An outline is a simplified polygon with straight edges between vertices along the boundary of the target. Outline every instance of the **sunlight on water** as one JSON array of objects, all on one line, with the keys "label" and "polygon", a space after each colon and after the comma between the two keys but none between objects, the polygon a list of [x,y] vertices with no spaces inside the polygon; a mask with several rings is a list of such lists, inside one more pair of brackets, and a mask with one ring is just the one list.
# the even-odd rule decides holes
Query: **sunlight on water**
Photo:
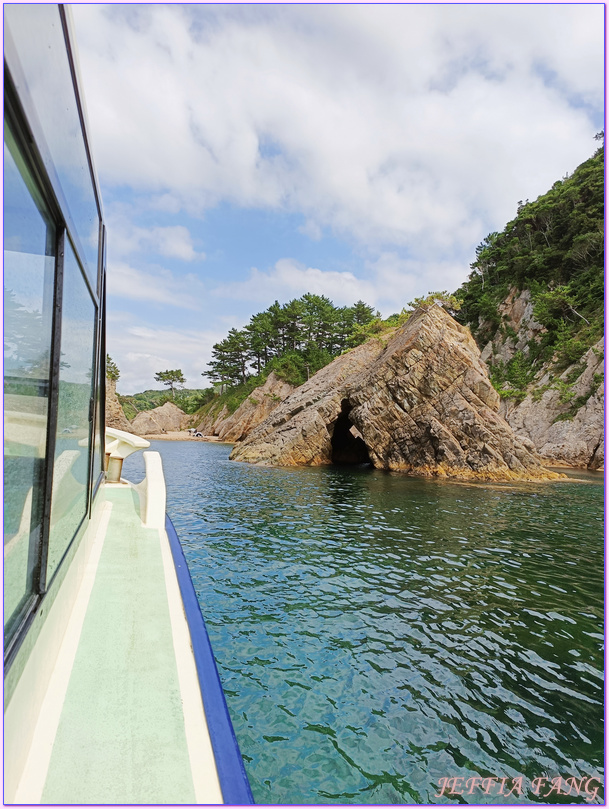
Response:
[{"label": "sunlight on water", "polygon": [[[602,773],[603,560],[602,477],[588,475],[588,483],[505,486],[463,485],[415,479],[363,469],[264,469],[228,461],[229,447],[215,444],[152,442],[162,454],[168,486],[168,511],[181,539],[213,645],[233,722],[257,803],[601,803],[602,791],[589,801]],[[131,480],[142,478],[142,459],[132,455],[124,465]],[[555,777],[585,779],[579,797]],[[481,786],[469,780],[474,775],[509,779]],[[441,796],[442,779],[462,777],[463,781],[449,782]]]}]

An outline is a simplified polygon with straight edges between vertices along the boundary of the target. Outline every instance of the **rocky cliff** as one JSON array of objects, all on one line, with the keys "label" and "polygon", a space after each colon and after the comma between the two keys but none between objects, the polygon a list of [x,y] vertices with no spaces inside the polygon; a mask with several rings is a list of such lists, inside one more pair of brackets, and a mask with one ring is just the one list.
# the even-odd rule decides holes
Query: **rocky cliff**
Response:
[{"label": "rocky cliff", "polygon": [[542,468],[529,441],[518,438],[498,412],[500,400],[489,379],[478,348],[470,333],[438,305],[416,310],[405,325],[380,339],[373,339],[334,360],[296,390],[272,412],[270,416],[233,449],[231,459],[269,465],[307,465],[372,463],[377,468],[402,471],[420,475],[482,480],[528,480],[554,477]]},{"label": "rocky cliff", "polygon": [[231,415],[226,405],[217,410],[212,406],[204,418],[199,421],[197,429],[205,435],[214,435],[227,442],[235,442],[243,439],[259,424],[266,419],[275,408],[293,391],[294,387],[281,379],[272,371],[262,386],[255,389]]},{"label": "rocky cliff", "polygon": [[[584,354],[582,358],[558,374],[554,372],[554,358],[541,365],[521,389],[516,389],[508,382],[503,384],[500,412],[519,436],[529,439],[545,462],[600,469],[604,463],[604,429],[603,340],[601,339]],[[487,362],[492,373],[495,368],[509,367],[520,353],[525,363],[533,347],[547,331],[534,317],[530,290],[511,288],[506,298],[498,307],[501,315],[502,325],[484,347],[481,356]]]},{"label": "rocky cliff", "polygon": [[599,468],[603,455],[602,409],[603,405],[602,337],[604,330],[604,142],[589,159],[558,181],[534,201],[519,201],[516,214],[500,232],[489,233],[477,248],[470,275],[455,295],[463,302],[456,319],[469,326],[489,367],[490,376],[502,398],[501,412],[520,435],[528,436],[547,461]]},{"label": "rocky cliff", "polygon": [[217,425],[215,434],[222,440],[230,442],[235,442],[244,438],[259,424],[266,419],[277,406],[294,390],[293,386],[280,379],[272,372],[267,378],[263,385],[255,389],[233,414]]},{"label": "rocky cliff", "polygon": [[228,408],[225,404],[217,407],[215,402],[211,402],[211,406],[207,406],[203,415],[196,416],[194,422],[196,425],[196,429],[204,435],[211,436],[217,435],[221,427],[231,415]]},{"label": "rocky cliff", "polygon": [[133,432],[132,428],[124,413],[116,394],[116,381],[108,378],[106,380],[105,422],[107,427],[123,430],[129,432]]},{"label": "rocky cliff", "polygon": [[163,406],[139,413],[131,423],[129,427],[129,431],[138,435],[152,435],[183,430],[190,426],[190,417],[186,414],[172,402],[166,402]]},{"label": "rocky cliff", "polygon": [[517,435],[530,438],[538,452],[548,463],[557,462],[594,470],[601,469],[604,464],[604,395],[602,379],[603,370],[602,341],[587,352],[582,359],[583,370],[571,386],[568,381],[573,371],[569,368],[556,380],[559,384],[552,384],[548,372],[541,376],[537,385],[520,404],[509,399],[502,400],[500,410]]}]

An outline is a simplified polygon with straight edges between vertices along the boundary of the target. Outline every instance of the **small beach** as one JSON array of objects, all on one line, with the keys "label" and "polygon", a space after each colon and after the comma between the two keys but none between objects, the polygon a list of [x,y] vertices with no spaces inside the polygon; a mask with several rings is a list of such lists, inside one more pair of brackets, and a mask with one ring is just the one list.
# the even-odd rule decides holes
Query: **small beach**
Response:
[{"label": "small beach", "polygon": [[208,442],[223,444],[230,443],[223,441],[216,436],[211,436],[193,437],[192,434],[187,431],[168,431],[170,432],[159,434],[149,434],[141,436],[146,440],[177,441]]}]

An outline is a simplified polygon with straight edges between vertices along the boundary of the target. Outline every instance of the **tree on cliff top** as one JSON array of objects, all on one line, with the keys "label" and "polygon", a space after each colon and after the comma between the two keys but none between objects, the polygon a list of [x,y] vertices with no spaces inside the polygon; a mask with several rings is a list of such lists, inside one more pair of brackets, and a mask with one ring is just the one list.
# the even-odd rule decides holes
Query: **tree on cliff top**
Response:
[{"label": "tree on cliff top", "polygon": [[[499,307],[513,286],[518,290],[530,289],[537,319],[549,330],[543,339],[545,352],[549,357],[559,342],[559,334],[566,326],[572,339],[578,338],[583,351],[599,339],[603,331],[604,265],[604,147],[602,146],[571,174],[554,183],[551,189],[532,203],[528,200],[518,203],[516,216],[502,231],[489,234],[479,246],[469,279],[456,293],[465,302],[457,319],[469,326],[482,347],[502,325],[502,314]],[[596,140],[603,139],[603,133],[598,133]]]},{"label": "tree on cliff top", "polygon": [[155,376],[155,380],[169,387],[171,391],[171,397],[174,398],[175,388],[178,387],[182,387],[186,381],[181,369],[174,370],[168,370],[156,373]]},{"label": "tree on cliff top", "polygon": [[222,389],[246,385],[251,378],[271,371],[292,384],[299,385],[350,345],[349,340],[353,332],[375,318],[375,310],[360,300],[351,307],[337,307],[325,296],[308,293],[281,305],[277,300],[266,310],[252,316],[249,323],[241,330],[231,329],[226,338],[213,346],[211,361],[203,375],[220,384]]},{"label": "tree on cliff top", "polygon": [[[518,202],[516,216],[502,231],[489,234],[479,246],[469,279],[457,292],[465,303],[455,318],[470,328],[481,350],[493,340],[488,362],[492,382],[502,397],[523,401],[529,392],[540,397],[550,386],[560,391],[561,404],[571,403],[570,410],[560,414],[556,420],[571,419],[602,381],[602,374],[594,375],[587,394],[576,395],[572,388],[585,370],[584,355],[602,338],[604,327],[604,146],[600,146],[591,157],[534,201]],[[527,289],[534,319],[540,327],[528,332],[510,322],[509,313],[516,294]],[[508,346],[509,360],[496,350],[499,345]],[[566,381],[560,376],[571,366]],[[603,141],[604,135],[601,131],[594,139]]]},{"label": "tree on cliff top", "polygon": [[106,356],[106,376],[107,378],[116,382],[120,376],[120,372],[117,365],[112,359],[108,353]]}]

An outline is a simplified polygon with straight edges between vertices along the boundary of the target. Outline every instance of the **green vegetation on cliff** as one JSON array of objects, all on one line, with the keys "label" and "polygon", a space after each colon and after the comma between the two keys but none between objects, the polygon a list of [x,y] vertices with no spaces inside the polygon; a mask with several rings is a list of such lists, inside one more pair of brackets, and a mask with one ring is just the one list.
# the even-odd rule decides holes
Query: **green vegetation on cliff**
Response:
[{"label": "green vegetation on cliff", "polygon": [[[197,412],[198,417],[217,416],[225,407],[230,415],[258,387],[264,384],[271,372],[296,388],[343,352],[364,342],[372,337],[384,339],[386,335],[405,323],[413,310],[419,306],[429,306],[439,303],[453,315],[460,308],[460,300],[443,290],[418,298],[408,304],[410,310],[405,308],[383,320],[373,308],[360,301],[352,307],[337,308],[325,297],[308,294],[281,307],[276,301],[266,312],[252,317],[249,325],[241,332],[233,329],[225,340],[214,346],[211,371],[204,374],[217,381],[216,389],[208,389],[203,393],[205,400]],[[256,349],[246,348],[251,342],[248,330],[259,338],[261,323],[268,329],[269,346],[262,340],[253,344],[263,348],[258,356]],[[260,372],[252,373],[260,365]]]},{"label": "green vegetation on cliff", "polygon": [[[147,411],[161,406],[167,402],[172,402],[186,413],[193,413],[205,403],[207,391],[194,389],[184,389],[176,391],[173,400],[169,391],[149,389],[145,391],[131,395],[116,394],[118,399],[128,420],[132,421],[139,412]],[[209,389],[212,396],[214,389]]]},{"label": "green vegetation on cliff", "polygon": [[[501,232],[490,233],[478,247],[468,280],[452,295],[445,291],[418,298],[406,305],[411,309],[440,303],[460,322],[469,326],[481,349],[498,335],[505,341],[520,338],[506,320],[501,307],[511,291],[530,290],[534,319],[544,328],[505,361],[494,356],[489,359],[491,379],[502,395],[523,400],[540,368],[549,369],[552,387],[563,383],[557,377],[569,367],[567,385],[572,385],[583,368],[581,357],[603,337],[604,243],[604,146],[599,147],[594,155],[535,201],[518,202],[517,215]],[[337,307],[325,296],[307,294],[281,305],[276,301],[266,310],[254,315],[243,329],[231,329],[225,339],[214,345],[209,370],[203,373],[214,385],[204,390],[183,390],[175,393],[175,403],[188,413],[217,414],[224,408],[232,414],[254,389],[264,383],[271,371],[296,388],[340,354],[372,337],[386,339],[387,334],[407,321],[411,311],[407,308],[384,319],[362,300],[350,307]],[[132,396],[118,396],[129,420],[140,411],[152,409],[171,399],[165,391],[148,391]],[[570,401],[571,388],[560,393],[574,413],[581,400]]]},{"label": "green vegetation on cliff", "polygon": [[248,381],[256,376],[259,385],[272,370],[281,378],[293,385],[300,385],[350,345],[349,340],[357,329],[375,318],[374,309],[361,301],[350,307],[337,307],[326,297],[308,293],[283,305],[276,302],[265,311],[254,315],[243,329],[231,329],[226,338],[213,346],[209,371],[202,373],[224,389],[247,385]]},{"label": "green vegetation on cliff", "polygon": [[555,375],[578,362],[586,351],[602,337],[604,326],[603,298],[604,294],[604,147],[600,146],[592,157],[579,166],[572,174],[556,182],[549,191],[533,202],[518,202],[517,216],[502,231],[489,234],[477,249],[469,278],[456,293],[464,302],[457,320],[469,325],[481,348],[499,332],[506,338],[512,337],[501,316],[500,305],[507,297],[510,290],[530,290],[534,317],[545,330],[506,363],[496,363],[491,373],[495,385],[503,394],[505,382],[521,398],[539,368],[550,362]]},{"label": "green vegetation on cliff", "polygon": [[208,388],[201,392],[202,396],[200,397],[201,405],[194,411],[197,417],[201,420],[208,416],[214,419],[224,410],[230,415],[236,411],[239,406],[249,395],[255,388],[263,384],[267,376],[263,373],[259,376],[249,378],[246,383],[225,389],[221,393],[219,388]]}]

